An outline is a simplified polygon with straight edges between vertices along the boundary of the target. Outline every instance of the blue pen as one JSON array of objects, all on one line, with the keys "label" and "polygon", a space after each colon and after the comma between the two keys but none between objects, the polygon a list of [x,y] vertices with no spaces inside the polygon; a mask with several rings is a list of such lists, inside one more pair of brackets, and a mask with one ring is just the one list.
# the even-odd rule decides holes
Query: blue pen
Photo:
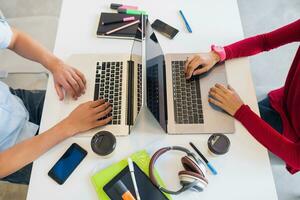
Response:
[{"label": "blue pen", "polygon": [[212,173],[212,174],[217,175],[217,171],[216,170],[209,162],[204,156],[195,146],[192,142],[189,143],[191,146],[198,154],[205,162],[207,166],[210,170]]},{"label": "blue pen", "polygon": [[215,175],[217,175],[217,172],[215,168],[208,162],[206,163],[211,172]]},{"label": "blue pen", "polygon": [[180,9],[179,12],[184,21],[186,27],[189,32],[192,33],[192,30],[184,15],[182,11]]}]

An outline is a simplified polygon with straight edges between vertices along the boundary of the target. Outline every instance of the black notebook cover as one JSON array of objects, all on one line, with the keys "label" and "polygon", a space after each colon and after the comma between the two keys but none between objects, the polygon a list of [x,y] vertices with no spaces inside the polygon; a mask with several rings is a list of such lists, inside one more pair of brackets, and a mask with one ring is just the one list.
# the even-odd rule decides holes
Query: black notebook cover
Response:
[{"label": "black notebook cover", "polygon": [[[168,200],[168,198],[155,186],[144,172],[134,163],[134,171],[138,189],[140,196],[142,200]],[[122,197],[117,193],[113,187],[115,183],[120,179],[123,183],[128,189],[134,197],[136,197],[134,187],[132,181],[131,176],[128,165],[116,176],[108,183],[104,186],[103,190],[104,190],[111,200],[122,200]]]},{"label": "black notebook cover", "polygon": [[126,17],[130,17],[133,16],[137,19],[136,20],[140,19],[140,15],[133,15],[114,13],[101,13],[97,31],[97,36],[100,37],[119,38],[128,39],[132,39],[136,38],[139,39],[141,38],[141,34],[138,28],[141,24],[136,24],[126,28],[118,31],[109,35],[105,35],[105,33],[114,29],[122,26],[132,22],[124,22],[115,24],[105,25],[101,24],[104,22],[110,22],[114,21],[121,20]]}]

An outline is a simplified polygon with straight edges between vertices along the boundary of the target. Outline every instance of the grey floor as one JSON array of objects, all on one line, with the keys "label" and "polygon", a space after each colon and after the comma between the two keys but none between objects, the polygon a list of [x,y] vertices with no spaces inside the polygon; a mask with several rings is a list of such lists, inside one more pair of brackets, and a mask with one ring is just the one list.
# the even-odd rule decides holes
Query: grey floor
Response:
[{"label": "grey floor", "polygon": [[[261,33],[270,31],[299,18],[300,18],[300,0],[238,0],[239,7],[244,31],[246,37]],[[252,73],[258,99],[264,98],[269,90],[279,87],[283,84],[299,43],[294,44],[290,44],[270,52],[261,54],[250,58]],[[48,31],[48,36],[53,39],[45,42],[43,37],[39,38],[49,49],[53,48],[57,24],[57,20],[60,10],[61,0],[0,0],[0,8],[7,17],[17,21],[21,18],[26,18],[37,17],[51,21],[51,26]],[[298,190],[298,184],[300,184],[300,174],[291,175],[285,170],[284,163],[273,155],[270,155],[275,182],[279,200],[295,200],[300,199],[300,190]],[[4,200],[26,199],[27,187],[4,183],[0,183],[0,200]],[[26,80],[32,80],[34,76],[41,87],[45,87],[46,79],[42,76],[26,75],[11,75],[5,80],[7,83],[16,87],[19,85],[26,85],[28,89],[34,86],[26,82]],[[19,23],[14,23],[21,28],[24,23]],[[40,34],[37,34],[38,41]],[[34,25],[31,30],[35,30]]]}]

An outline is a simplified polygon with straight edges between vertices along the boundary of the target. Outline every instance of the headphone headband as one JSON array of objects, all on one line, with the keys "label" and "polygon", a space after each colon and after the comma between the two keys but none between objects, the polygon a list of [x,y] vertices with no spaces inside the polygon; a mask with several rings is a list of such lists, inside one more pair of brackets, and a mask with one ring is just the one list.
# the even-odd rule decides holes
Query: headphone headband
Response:
[{"label": "headphone headband", "polygon": [[171,150],[175,150],[180,151],[185,153],[189,156],[192,156],[197,162],[197,159],[193,153],[191,152],[186,148],[179,146],[171,146],[169,147],[165,147],[160,149],[155,152],[150,161],[149,168],[149,173],[150,179],[154,185],[155,185],[162,191],[170,194],[174,194],[175,195],[185,191],[194,186],[199,182],[196,181],[194,182],[181,187],[180,189],[176,191],[172,191],[162,187],[162,186],[159,185],[155,177],[154,172],[154,166],[158,158],[163,154]]}]

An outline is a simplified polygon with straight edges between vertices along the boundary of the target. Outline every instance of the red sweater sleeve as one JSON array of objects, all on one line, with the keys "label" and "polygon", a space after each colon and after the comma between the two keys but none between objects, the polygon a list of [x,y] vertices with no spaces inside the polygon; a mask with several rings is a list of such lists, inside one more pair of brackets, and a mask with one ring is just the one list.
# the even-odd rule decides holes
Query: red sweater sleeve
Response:
[{"label": "red sweater sleeve", "polygon": [[248,105],[244,105],[235,113],[234,117],[241,122],[253,137],[263,145],[270,151],[279,157],[283,160],[290,166],[297,169],[300,169],[300,143],[295,143],[289,140],[283,136],[274,129],[251,110]]},{"label": "red sweater sleeve", "polygon": [[255,36],[245,39],[224,47],[226,54],[226,59],[230,59],[239,57],[250,56],[261,52],[270,50],[291,42],[300,41],[300,19],[296,21],[280,28],[271,32]]}]

